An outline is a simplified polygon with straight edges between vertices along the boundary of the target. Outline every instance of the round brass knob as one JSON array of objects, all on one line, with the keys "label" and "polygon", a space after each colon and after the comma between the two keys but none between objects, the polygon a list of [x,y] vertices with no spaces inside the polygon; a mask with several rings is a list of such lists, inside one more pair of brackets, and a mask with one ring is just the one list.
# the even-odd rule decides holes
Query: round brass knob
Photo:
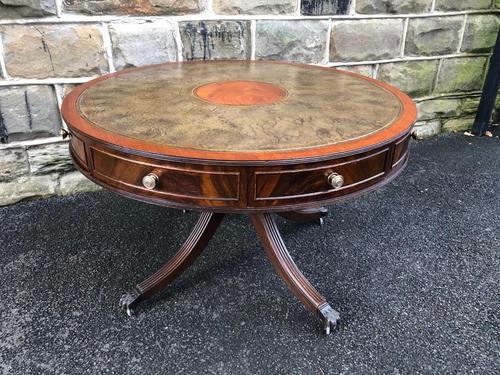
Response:
[{"label": "round brass knob", "polygon": [[157,186],[159,182],[159,178],[157,175],[153,173],[150,173],[143,177],[142,181],[143,185],[146,189],[152,190]]},{"label": "round brass knob", "polygon": [[343,186],[344,182],[344,180],[343,176],[338,173],[334,172],[330,174],[327,179],[329,185],[330,185],[335,189],[337,189]]}]

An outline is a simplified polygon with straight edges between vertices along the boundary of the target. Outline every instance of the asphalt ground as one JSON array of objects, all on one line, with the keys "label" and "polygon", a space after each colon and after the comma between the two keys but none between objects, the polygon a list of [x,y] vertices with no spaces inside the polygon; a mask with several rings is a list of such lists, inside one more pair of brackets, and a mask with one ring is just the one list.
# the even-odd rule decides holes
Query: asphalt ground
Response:
[{"label": "asphalt ground", "polygon": [[302,271],[342,316],[344,325],[329,336],[324,336],[318,321],[298,303],[272,269],[246,215],[228,216],[200,259],[165,291],[139,307],[135,317],[127,317],[117,304],[122,293],[155,270],[176,251],[196,221],[197,214],[142,204],[104,191],[21,203],[0,209],[0,374],[395,374],[500,374],[500,140],[451,135],[411,144],[411,160],[402,175],[378,191],[332,206],[324,225],[294,223],[276,219],[289,250]]}]

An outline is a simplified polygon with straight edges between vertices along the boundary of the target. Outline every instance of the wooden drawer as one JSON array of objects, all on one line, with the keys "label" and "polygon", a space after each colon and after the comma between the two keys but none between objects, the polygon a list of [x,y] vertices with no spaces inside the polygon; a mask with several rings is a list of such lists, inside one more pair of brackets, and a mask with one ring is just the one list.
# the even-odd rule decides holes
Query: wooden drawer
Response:
[{"label": "wooden drawer", "polygon": [[393,157],[392,166],[394,168],[398,166],[401,162],[403,162],[408,154],[408,148],[410,137],[411,136],[406,136],[408,137],[403,138],[397,142],[396,143],[394,147],[394,153]]},{"label": "wooden drawer", "polygon": [[[327,199],[357,191],[377,182],[384,176],[389,152],[388,148],[367,155],[353,159],[345,159],[341,162],[333,160],[329,162],[318,163],[311,165],[304,165],[285,170],[276,170],[269,168],[260,170],[256,169],[253,178],[253,205],[260,207],[270,205],[274,206],[291,204],[295,201],[302,202],[316,200]],[[334,172],[341,174],[345,180],[342,187],[335,189],[328,184],[328,176]]]},{"label": "wooden drawer", "polygon": [[88,172],[89,168],[85,149],[85,144],[80,138],[75,135],[71,135],[73,136],[70,139],[70,145],[72,152],[74,158],[76,159],[75,162],[81,167]]},{"label": "wooden drawer", "polygon": [[[187,167],[174,163],[128,156],[112,150],[106,150],[98,148],[90,147],[93,164],[93,177],[107,184],[120,189],[134,193],[181,203],[189,203],[204,206],[238,206],[244,203],[240,193],[241,188],[240,174],[238,170],[230,171],[226,169],[222,171],[202,169]],[[152,191],[143,187],[142,178],[152,172],[158,176],[158,184]]]}]

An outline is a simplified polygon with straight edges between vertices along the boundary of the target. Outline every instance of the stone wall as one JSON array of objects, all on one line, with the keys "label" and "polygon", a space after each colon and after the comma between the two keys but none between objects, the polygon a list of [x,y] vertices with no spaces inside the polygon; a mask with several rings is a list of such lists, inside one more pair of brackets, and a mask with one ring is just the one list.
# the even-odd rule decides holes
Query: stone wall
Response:
[{"label": "stone wall", "polygon": [[500,0],[88,0],[0,0],[0,205],[36,197],[95,189],[94,185],[73,170],[67,151],[67,143],[58,136],[61,127],[66,127],[59,115],[59,107],[65,93],[76,85],[99,75],[128,67],[162,62],[198,59],[260,59],[285,60],[339,67],[390,82],[410,94],[418,102],[419,118],[416,129],[421,138],[445,131],[461,131],[470,128],[477,107],[488,61],[500,22]]}]

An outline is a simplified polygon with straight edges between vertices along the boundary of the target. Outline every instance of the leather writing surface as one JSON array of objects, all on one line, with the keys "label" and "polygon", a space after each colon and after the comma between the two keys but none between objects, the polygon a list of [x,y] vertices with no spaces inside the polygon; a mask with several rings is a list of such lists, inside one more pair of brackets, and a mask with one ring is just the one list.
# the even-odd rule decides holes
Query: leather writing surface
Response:
[{"label": "leather writing surface", "polygon": [[[290,64],[256,63],[242,61],[237,63],[173,64],[154,66],[139,70],[135,70],[103,80],[88,88],[81,94],[78,103],[78,112],[94,126],[116,134],[150,143],[196,150],[229,151],[297,150],[330,145],[361,138],[390,126],[401,115],[402,103],[394,94],[370,81],[332,69],[317,69]],[[244,93],[233,92],[225,98],[238,96],[246,105],[220,103],[197,96],[198,89],[209,84],[233,81],[262,82],[258,90],[246,91],[255,96],[250,106],[245,101]],[[269,85],[268,94],[277,98],[267,102],[258,95],[266,95],[265,85]],[[234,89],[234,84],[221,85]]]}]

